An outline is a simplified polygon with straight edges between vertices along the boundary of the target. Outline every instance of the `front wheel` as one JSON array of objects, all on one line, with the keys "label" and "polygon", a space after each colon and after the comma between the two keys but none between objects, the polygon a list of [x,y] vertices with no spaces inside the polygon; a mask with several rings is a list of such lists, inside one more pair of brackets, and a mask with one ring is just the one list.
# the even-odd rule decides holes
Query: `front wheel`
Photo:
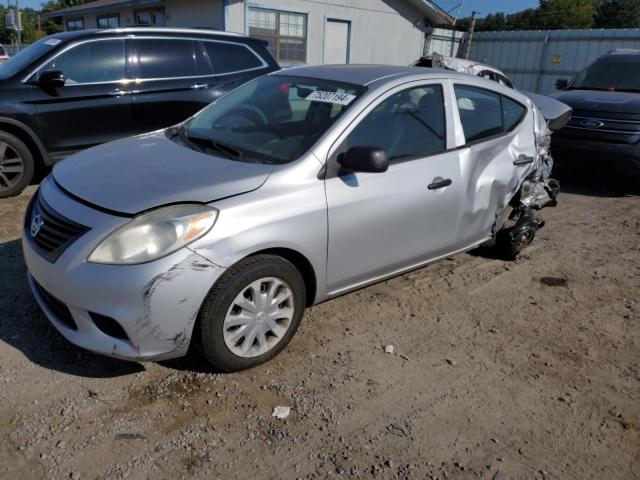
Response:
[{"label": "front wheel", "polygon": [[27,146],[17,137],[6,132],[0,131],[0,198],[6,198],[20,194],[29,184],[33,178],[35,166],[33,156]]},{"label": "front wheel", "polygon": [[194,334],[195,345],[213,366],[222,371],[237,371],[253,367],[270,360],[286,347],[298,328],[306,303],[305,287],[303,277],[293,264],[281,257],[273,255],[258,255],[244,259],[228,269],[213,287],[206,299],[200,313]]}]

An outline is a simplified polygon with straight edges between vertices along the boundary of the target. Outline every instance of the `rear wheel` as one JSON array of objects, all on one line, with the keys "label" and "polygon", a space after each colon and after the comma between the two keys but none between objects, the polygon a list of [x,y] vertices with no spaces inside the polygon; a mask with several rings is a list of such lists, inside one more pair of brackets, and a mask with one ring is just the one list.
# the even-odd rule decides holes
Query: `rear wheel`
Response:
[{"label": "rear wheel", "polygon": [[273,255],[257,255],[243,260],[228,269],[211,290],[201,310],[194,335],[195,344],[207,360],[216,368],[223,371],[236,371],[254,367],[271,359],[285,348],[295,333],[301,320],[306,302],[303,277],[293,264],[281,257]]},{"label": "rear wheel", "polygon": [[0,198],[6,198],[20,194],[30,183],[34,174],[34,159],[28,147],[18,138],[6,132],[0,131]]}]

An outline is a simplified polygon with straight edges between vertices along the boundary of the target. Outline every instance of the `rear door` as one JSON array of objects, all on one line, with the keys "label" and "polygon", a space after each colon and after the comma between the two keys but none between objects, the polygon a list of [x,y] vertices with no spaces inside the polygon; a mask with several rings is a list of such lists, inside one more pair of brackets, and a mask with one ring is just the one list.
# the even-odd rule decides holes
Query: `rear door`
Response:
[{"label": "rear door", "polygon": [[151,37],[137,37],[126,40],[132,54],[136,83],[132,88],[135,105],[135,115],[140,132],[147,132],[167,127],[183,121],[219,96],[215,90],[215,77],[210,64],[205,55],[200,40],[190,38]]},{"label": "rear door", "polygon": [[212,96],[216,98],[253,79],[273,69],[266,62],[259,53],[249,45],[243,43],[218,40],[205,40],[201,41],[205,52],[215,74],[215,82],[210,85]]},{"label": "rear door", "polygon": [[57,54],[37,70],[32,78],[36,78],[45,70],[59,70],[63,72],[66,81],[65,86],[48,91],[38,87],[33,87],[33,101],[45,148],[55,156],[63,156],[68,153],[137,133],[137,129],[134,121],[131,96],[127,94],[129,71],[125,61],[125,41],[121,38],[109,38],[80,42]]},{"label": "rear door", "polygon": [[457,241],[459,245],[469,244],[486,239],[492,232],[492,227],[517,190],[521,180],[531,168],[536,150],[534,131],[534,118],[532,110],[515,99],[492,90],[464,84],[455,84],[454,89],[458,111],[466,142],[465,148],[460,150],[462,181],[464,188],[459,235]]}]

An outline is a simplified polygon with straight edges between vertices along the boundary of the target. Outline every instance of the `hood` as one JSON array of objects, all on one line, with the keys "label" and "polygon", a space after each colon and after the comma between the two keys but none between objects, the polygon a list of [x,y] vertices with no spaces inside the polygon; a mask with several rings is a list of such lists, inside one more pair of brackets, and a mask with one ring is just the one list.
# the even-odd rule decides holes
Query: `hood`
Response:
[{"label": "hood", "polygon": [[131,215],[163,205],[187,202],[207,203],[223,198],[248,192],[259,188],[266,180],[274,166],[235,161],[198,152],[175,143],[167,138],[162,130],[149,134],[120,140],[89,149],[72,156],[55,165],[52,176],[58,184],[73,195],[93,205],[124,214]]},{"label": "hood", "polygon": [[591,110],[621,113],[627,113],[636,114],[640,113],[640,94],[631,92],[611,92],[588,90],[567,90],[555,96],[556,99],[567,104],[576,110]]},{"label": "hood", "polygon": [[543,95],[531,92],[520,91],[522,92],[519,92],[529,97],[530,99],[540,111],[547,122],[547,125],[550,130],[555,131],[562,129],[570,119],[572,111],[572,108],[566,104],[556,99]]}]

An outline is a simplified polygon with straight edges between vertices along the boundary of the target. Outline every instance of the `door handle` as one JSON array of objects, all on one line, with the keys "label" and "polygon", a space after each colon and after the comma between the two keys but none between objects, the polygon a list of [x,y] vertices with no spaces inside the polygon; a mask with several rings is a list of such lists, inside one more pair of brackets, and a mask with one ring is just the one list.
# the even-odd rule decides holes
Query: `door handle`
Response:
[{"label": "door handle", "polygon": [[120,89],[116,89],[109,92],[109,95],[112,96],[118,96],[131,95],[132,93],[131,91],[127,90]]},{"label": "door handle", "polygon": [[448,186],[452,184],[452,180],[450,179],[444,179],[440,177],[436,177],[433,182],[429,184],[427,188],[430,190],[434,190],[443,188]]},{"label": "door handle", "polygon": [[190,89],[203,89],[208,87],[210,85],[206,84],[199,84],[198,83],[191,85]]},{"label": "door handle", "polygon": [[533,163],[535,159],[533,156],[529,156],[522,154],[520,154],[517,158],[517,159],[513,161],[513,165],[523,165]]}]

